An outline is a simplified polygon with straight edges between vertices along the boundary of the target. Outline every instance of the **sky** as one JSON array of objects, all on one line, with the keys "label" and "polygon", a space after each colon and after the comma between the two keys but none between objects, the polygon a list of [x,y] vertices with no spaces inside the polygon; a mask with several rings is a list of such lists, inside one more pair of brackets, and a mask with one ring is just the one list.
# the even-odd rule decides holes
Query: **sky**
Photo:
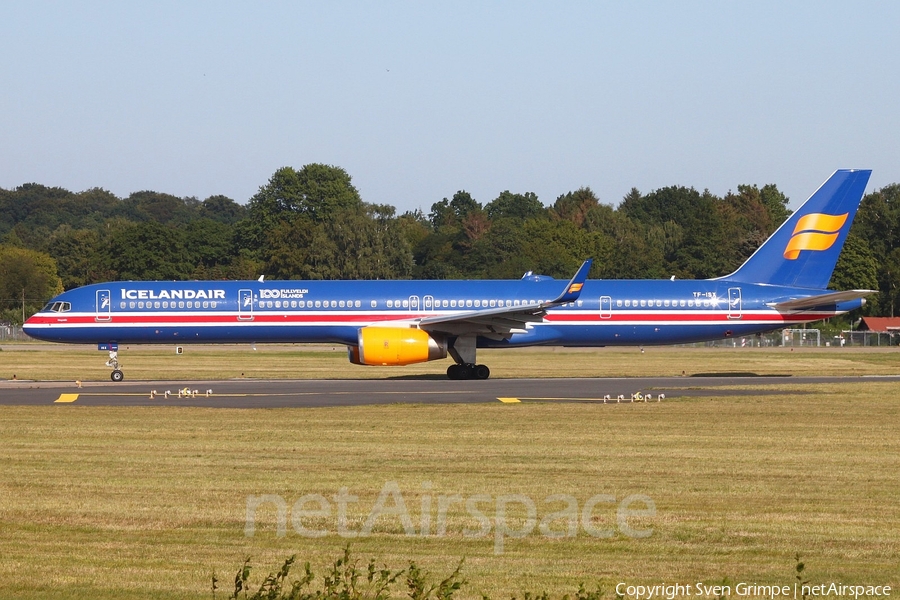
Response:
[{"label": "sky", "polygon": [[4,24],[0,44],[0,189],[32,182],[79,191],[100,186],[122,198],[142,189],[202,199],[219,193],[245,204],[279,167],[323,163],[345,168],[365,201],[428,213],[432,204],[463,189],[485,204],[504,191],[533,192],[548,206],[564,193],[589,186],[604,203],[617,204],[633,187],[645,192],[675,184],[722,195],[742,184],[775,184],[798,206],[837,168],[873,168],[869,191],[900,181],[900,2],[643,2],[321,2],[103,2],[87,0],[79,2],[7,2],[0,13]]}]

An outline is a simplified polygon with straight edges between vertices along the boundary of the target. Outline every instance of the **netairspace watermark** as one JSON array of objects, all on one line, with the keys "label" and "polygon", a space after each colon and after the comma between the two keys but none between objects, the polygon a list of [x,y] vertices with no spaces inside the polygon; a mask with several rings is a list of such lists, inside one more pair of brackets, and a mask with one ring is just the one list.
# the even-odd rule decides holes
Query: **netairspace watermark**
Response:
[{"label": "netairspace watermark", "polygon": [[[547,538],[576,537],[580,528],[588,535],[599,538],[610,538],[618,534],[631,538],[647,538],[653,533],[652,529],[637,528],[633,520],[645,520],[656,516],[656,505],[648,495],[632,494],[619,500],[611,494],[595,494],[579,505],[578,498],[569,494],[553,494],[545,497],[539,507],[548,511],[538,519],[538,503],[525,494],[476,494],[465,497],[458,494],[433,494],[431,482],[423,482],[419,497],[418,524],[413,521],[398,482],[390,481],[383,485],[377,498],[360,526],[352,529],[347,507],[359,503],[359,497],[351,494],[349,487],[341,487],[336,494],[328,498],[321,494],[306,494],[295,501],[290,509],[290,521],[295,533],[305,537],[324,537],[334,533],[343,538],[369,537],[378,523],[398,523],[408,537],[444,537],[448,531],[448,515],[456,515],[464,507],[466,522],[477,527],[463,529],[462,536],[469,538],[493,538],[495,554],[503,554],[506,538],[524,538],[537,532]],[[281,538],[287,534],[288,502],[278,494],[248,495],[246,503],[245,537],[255,536],[257,510],[274,507],[276,514],[276,535]],[[335,529],[323,528],[323,523],[333,522]]]},{"label": "netairspace watermark", "polygon": [[615,589],[616,595],[629,600],[675,600],[681,598],[729,598],[733,596],[745,598],[767,598],[772,600],[829,597],[841,598],[880,597],[887,597],[891,595],[892,587],[888,585],[851,585],[835,582],[819,584],[797,583],[786,585],[770,585],[742,582],[734,584],[711,584],[697,583],[678,584],[633,585],[625,583],[618,583]]}]

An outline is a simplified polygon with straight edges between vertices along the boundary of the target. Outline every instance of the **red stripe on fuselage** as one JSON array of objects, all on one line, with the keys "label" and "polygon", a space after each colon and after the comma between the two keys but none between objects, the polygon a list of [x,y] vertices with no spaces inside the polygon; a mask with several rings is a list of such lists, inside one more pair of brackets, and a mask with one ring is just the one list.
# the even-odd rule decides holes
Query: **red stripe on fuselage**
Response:
[{"label": "red stripe on fuselage", "polygon": [[[252,317],[235,313],[179,314],[161,312],[157,313],[114,313],[107,319],[97,320],[96,315],[49,316],[38,314],[29,319],[29,325],[191,325],[280,324],[293,323],[310,325],[344,323],[357,323],[361,326],[372,323],[383,323],[391,321],[408,321],[433,315],[438,313],[395,314],[351,312],[320,313],[316,314],[254,312]],[[679,313],[653,312],[631,313],[613,312],[609,317],[603,317],[598,313],[571,312],[549,312],[545,319],[548,323],[564,325],[594,325],[632,323],[652,324],[657,323],[697,324],[767,322],[772,323],[814,321],[830,317],[837,313],[830,312],[781,314],[777,312],[744,312],[740,318],[729,318],[726,312],[703,312]]]}]

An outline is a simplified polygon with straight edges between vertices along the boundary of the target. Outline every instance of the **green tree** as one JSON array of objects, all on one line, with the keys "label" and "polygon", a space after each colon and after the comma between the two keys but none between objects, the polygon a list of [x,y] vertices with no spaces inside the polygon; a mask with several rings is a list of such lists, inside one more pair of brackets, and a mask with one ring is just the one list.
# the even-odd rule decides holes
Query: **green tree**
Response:
[{"label": "green tree", "polygon": [[23,248],[0,246],[0,313],[3,319],[19,324],[23,322],[23,309],[25,318],[33,314],[51,298],[63,291],[62,283],[57,273],[56,263],[48,254]]},{"label": "green tree", "polygon": [[277,230],[283,233],[299,215],[312,224],[324,223],[340,212],[362,210],[363,203],[347,172],[338,167],[319,164],[308,164],[298,171],[290,167],[283,167],[277,170],[266,184],[250,200],[247,211],[247,218],[238,225],[238,247],[249,250],[264,261],[268,261],[274,250],[270,237]]},{"label": "green tree", "polygon": [[[663,188],[642,196],[636,196],[633,190],[623,201],[619,209],[633,221],[641,223],[645,228],[645,235],[649,237],[651,246],[662,245],[665,249],[666,274],[686,278],[707,278],[723,275],[734,269],[732,245],[736,243],[718,206],[719,199],[707,191],[701,194],[694,189],[677,186]],[[677,237],[667,239],[667,232]]]},{"label": "green tree", "polygon": [[589,187],[584,187],[572,192],[559,196],[550,211],[551,215],[556,218],[570,221],[579,227],[585,226],[588,221],[588,216],[599,207],[599,201],[593,191]]},{"label": "green tree", "polygon": [[209,197],[203,201],[200,207],[199,213],[201,217],[206,218],[222,223],[232,225],[245,217],[247,211],[246,207],[223,195],[217,195]]},{"label": "green tree", "polygon": [[900,237],[900,184],[892,184],[865,196],[862,200],[858,212],[851,230],[851,234],[865,240],[878,266],[878,287],[880,293],[877,298],[871,298],[870,314],[893,315],[900,314]]},{"label": "green tree", "polygon": [[328,221],[315,222],[308,214],[296,214],[293,219],[283,221],[271,232],[271,256],[266,263],[266,273],[273,277],[289,279],[392,279],[409,277],[413,270],[412,253],[398,222],[393,216],[394,207],[366,204],[356,208],[350,208],[334,213]]},{"label": "green tree", "polygon": [[790,199],[779,190],[775,184],[766,184],[760,191],[760,199],[765,207],[771,220],[771,230],[773,231],[785,221],[790,216],[791,212],[787,207]]},{"label": "green tree", "polygon": [[545,216],[547,212],[544,206],[533,192],[527,192],[523,194],[513,194],[507,190],[503,192],[494,200],[485,206],[488,217],[492,222],[503,218],[523,221],[534,218]]},{"label": "green tree", "polygon": [[195,268],[187,249],[183,229],[168,227],[155,221],[142,222],[121,224],[111,230],[105,241],[101,253],[101,259],[106,270],[119,280],[177,280],[189,278]]},{"label": "green tree", "polygon": [[47,250],[57,263],[59,275],[66,290],[107,279],[100,268],[100,256],[101,240],[98,231],[93,229],[75,229],[68,225],[61,225],[50,237]]},{"label": "green tree", "polygon": [[234,257],[234,228],[228,224],[208,218],[202,218],[189,223],[182,228],[188,260],[191,264],[203,270],[230,264]]},{"label": "green tree", "polygon": [[129,219],[135,221],[152,221],[162,224],[182,224],[190,222],[198,217],[200,204],[196,198],[180,198],[172,195],[150,191],[139,191],[131,194],[123,203],[123,214]]},{"label": "green tree", "polygon": [[865,239],[851,233],[846,239],[830,281],[830,288],[838,290],[863,289],[878,289],[878,264]]}]

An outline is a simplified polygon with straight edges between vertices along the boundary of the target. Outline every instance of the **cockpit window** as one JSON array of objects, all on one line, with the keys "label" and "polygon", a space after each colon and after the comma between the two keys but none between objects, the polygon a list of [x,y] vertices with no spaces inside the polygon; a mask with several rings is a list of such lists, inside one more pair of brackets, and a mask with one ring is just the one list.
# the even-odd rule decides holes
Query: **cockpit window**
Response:
[{"label": "cockpit window", "polygon": [[49,303],[44,307],[43,312],[67,312],[71,311],[71,302],[63,302],[57,301]]}]

